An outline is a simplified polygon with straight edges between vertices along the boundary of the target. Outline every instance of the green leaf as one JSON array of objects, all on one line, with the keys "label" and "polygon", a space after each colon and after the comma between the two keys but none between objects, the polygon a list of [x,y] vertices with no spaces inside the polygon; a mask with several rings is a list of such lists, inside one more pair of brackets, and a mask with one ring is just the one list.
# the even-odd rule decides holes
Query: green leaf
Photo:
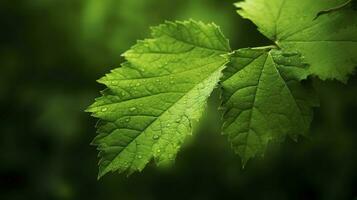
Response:
[{"label": "green leaf", "polygon": [[309,70],[311,74],[316,75],[322,79],[336,79],[345,82],[349,74],[353,72],[354,68],[357,64],[357,12],[351,7],[347,7],[321,16],[316,19],[317,15],[320,11],[339,6],[347,0],[335,0],[333,1],[325,0],[247,0],[246,1],[235,4],[239,9],[239,14],[248,19],[252,20],[258,27],[261,32],[276,43],[279,47],[289,51],[299,51],[305,58],[304,60],[311,65]]},{"label": "green leaf", "polygon": [[98,146],[100,161],[99,177],[111,171],[125,172],[129,174],[143,169],[149,161],[153,159],[159,164],[171,163],[175,157],[186,136],[191,135],[193,129],[192,124],[199,120],[205,108],[207,99],[218,83],[225,65],[228,61],[227,54],[231,51],[228,42],[216,25],[192,21],[183,22],[167,22],[162,25],[152,28],[152,38],[139,42],[123,55],[128,61],[98,81],[108,87],[102,92],[103,96],[96,99],[95,103],[87,109],[94,117],[99,118],[98,129],[99,134],[92,143]]},{"label": "green leaf", "polygon": [[236,153],[240,155],[244,164],[251,158],[258,156],[263,156],[265,150],[269,142],[274,143],[280,142],[288,136],[297,139],[298,135],[303,135],[308,131],[310,123],[312,119],[312,107],[317,106],[318,102],[313,90],[307,85],[302,84],[299,82],[307,77],[307,65],[303,63],[298,53],[294,52],[283,52],[268,48],[255,49],[243,49],[236,51],[232,57],[231,64],[224,70],[223,93],[224,124],[223,129]]}]

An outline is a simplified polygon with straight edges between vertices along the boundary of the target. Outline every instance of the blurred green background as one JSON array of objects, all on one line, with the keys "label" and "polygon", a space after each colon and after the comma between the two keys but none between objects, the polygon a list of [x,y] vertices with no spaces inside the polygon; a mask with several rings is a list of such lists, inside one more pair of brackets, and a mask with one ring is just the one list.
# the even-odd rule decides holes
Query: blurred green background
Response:
[{"label": "blurred green background", "polygon": [[174,20],[195,19],[218,24],[230,40],[232,48],[251,47],[271,44],[256,29],[253,24],[237,15],[233,6],[234,0],[32,0],[28,1],[14,0],[0,0],[0,7],[0,70],[0,200],[35,199],[145,199],[241,199],[292,200],[296,199],[351,200],[357,197],[357,76],[353,76],[347,85],[331,81],[325,82],[314,80],[314,84],[319,91],[322,107],[316,110],[310,138],[301,138],[299,144],[289,140],[279,148],[271,148],[264,159],[254,159],[243,170],[239,157],[233,154],[224,136],[220,135],[218,114],[214,107],[219,103],[217,91],[210,101],[212,107],[208,112],[201,129],[195,135],[181,150],[173,167],[165,170],[158,169],[152,163],[141,173],[136,173],[128,178],[124,175],[110,174],[97,182],[97,154],[95,147],[88,145],[95,136],[95,120],[82,110],[88,106],[104,87],[94,81],[117,66],[124,60],[120,55],[138,40],[148,36],[149,26],[160,24],[165,20]]}]

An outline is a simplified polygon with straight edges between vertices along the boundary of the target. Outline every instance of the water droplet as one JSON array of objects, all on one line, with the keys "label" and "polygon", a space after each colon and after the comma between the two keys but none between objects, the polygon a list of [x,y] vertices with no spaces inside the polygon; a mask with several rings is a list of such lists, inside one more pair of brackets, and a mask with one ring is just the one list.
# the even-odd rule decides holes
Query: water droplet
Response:
[{"label": "water droplet", "polygon": [[149,86],[148,89],[148,91],[153,91],[155,89],[151,86]]},{"label": "water droplet", "polygon": [[117,85],[118,83],[118,81],[112,81],[111,84],[113,85]]},{"label": "water droplet", "polygon": [[160,153],[162,151],[159,149],[158,148],[157,153]]},{"label": "water droplet", "polygon": [[104,107],[104,108],[101,109],[102,112],[104,112],[108,110],[108,109]]},{"label": "water droplet", "polygon": [[160,80],[158,79],[156,79],[156,82],[160,82]]},{"label": "water droplet", "polygon": [[137,83],[136,86],[140,86],[140,83]]},{"label": "water droplet", "polygon": [[124,121],[128,122],[132,119],[128,118]]},{"label": "water droplet", "polygon": [[132,111],[135,111],[136,109],[137,108],[133,107],[128,110]]},{"label": "water droplet", "polygon": [[171,84],[174,84],[174,81],[170,81]]},{"label": "water droplet", "polygon": [[140,155],[136,156],[140,159],[143,157]]},{"label": "water droplet", "polygon": [[175,122],[178,123],[182,120],[179,119],[176,119]]},{"label": "water droplet", "polygon": [[124,96],[125,96],[125,92],[121,92],[121,95]]},{"label": "water droplet", "polygon": [[170,124],[168,122],[167,127],[170,127]]},{"label": "water droplet", "polygon": [[159,139],[159,136],[158,135],[154,135],[153,138],[155,140]]}]

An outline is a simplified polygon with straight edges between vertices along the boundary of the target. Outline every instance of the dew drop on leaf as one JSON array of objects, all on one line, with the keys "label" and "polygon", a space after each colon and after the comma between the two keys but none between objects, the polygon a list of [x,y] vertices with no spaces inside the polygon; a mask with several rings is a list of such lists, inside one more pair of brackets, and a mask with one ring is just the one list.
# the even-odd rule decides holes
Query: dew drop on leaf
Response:
[{"label": "dew drop on leaf", "polygon": [[102,108],[101,111],[104,112],[108,110],[107,108]]}]

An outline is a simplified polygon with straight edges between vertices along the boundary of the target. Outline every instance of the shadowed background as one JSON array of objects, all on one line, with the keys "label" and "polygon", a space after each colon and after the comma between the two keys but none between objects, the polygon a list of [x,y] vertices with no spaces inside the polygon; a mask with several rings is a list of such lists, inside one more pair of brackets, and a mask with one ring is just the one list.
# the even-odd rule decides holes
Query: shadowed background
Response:
[{"label": "shadowed background", "polygon": [[179,20],[192,19],[218,23],[229,40],[233,49],[266,45],[271,44],[256,29],[253,24],[237,15],[232,0],[62,0],[1,0],[0,5],[0,160],[0,200],[35,199],[146,199],[242,199],[293,200],[326,199],[353,200],[357,195],[357,76],[353,76],[347,86],[333,81],[325,82],[314,80],[314,85],[318,88],[322,107],[316,110],[310,138],[301,138],[298,143],[289,140],[278,148],[271,148],[264,158],[252,160],[243,170],[239,157],[234,155],[225,137],[220,134],[220,118],[215,108],[219,103],[217,91],[210,100],[211,107],[203,120],[201,128],[186,144],[179,153],[175,165],[168,169],[159,169],[152,163],[141,173],[136,173],[128,178],[124,175],[112,173],[97,182],[97,150],[89,144],[95,135],[95,120],[83,111],[94,99],[104,87],[94,82],[112,69],[119,66],[123,59],[120,55],[139,39],[147,38],[150,26],[157,25],[167,20]]}]

